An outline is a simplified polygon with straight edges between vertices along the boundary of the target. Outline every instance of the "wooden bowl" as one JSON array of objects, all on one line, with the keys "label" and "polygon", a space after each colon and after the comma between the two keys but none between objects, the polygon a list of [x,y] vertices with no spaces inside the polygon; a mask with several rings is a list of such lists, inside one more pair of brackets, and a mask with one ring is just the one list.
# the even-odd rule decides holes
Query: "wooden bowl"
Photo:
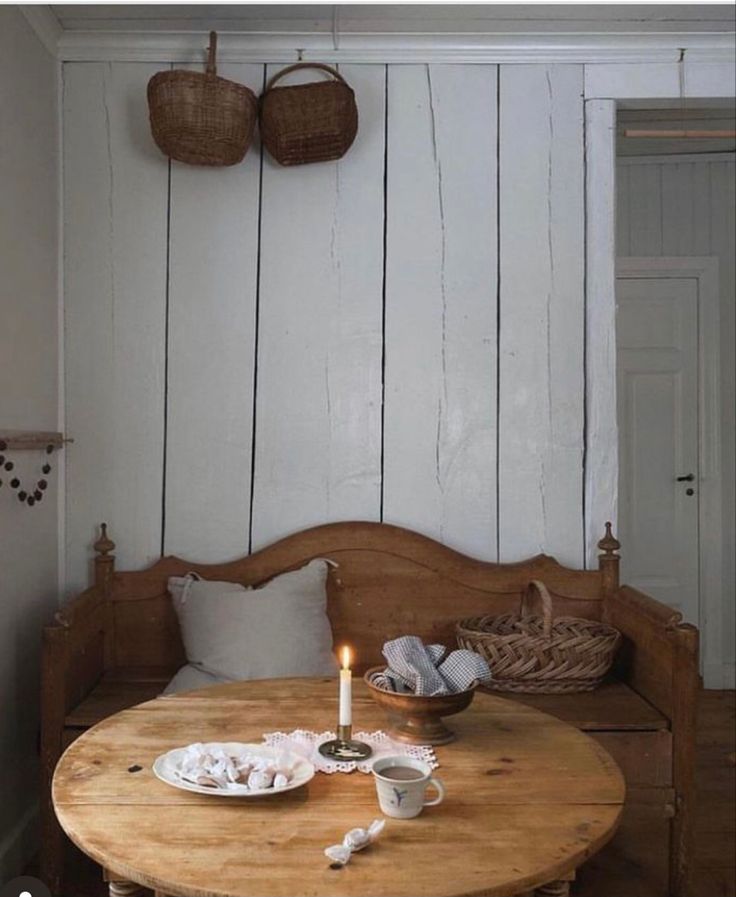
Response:
[{"label": "wooden bowl", "polygon": [[374,675],[383,671],[385,667],[374,667],[366,671],[364,678],[373,698],[387,713],[389,720],[388,732],[391,737],[406,743],[439,745],[448,743],[454,740],[456,736],[443,722],[443,717],[454,715],[467,708],[472,701],[477,684],[464,691],[445,695],[428,696],[396,693],[379,688],[371,680]]}]

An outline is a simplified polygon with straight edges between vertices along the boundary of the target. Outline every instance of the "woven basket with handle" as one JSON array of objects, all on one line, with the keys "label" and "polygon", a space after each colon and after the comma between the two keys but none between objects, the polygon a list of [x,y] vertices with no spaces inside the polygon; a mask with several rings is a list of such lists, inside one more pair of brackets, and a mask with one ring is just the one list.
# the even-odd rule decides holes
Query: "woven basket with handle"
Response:
[{"label": "woven basket with handle", "polygon": [[173,159],[190,164],[209,166],[228,166],[240,162],[244,157],[252,141],[257,114],[257,100],[252,91],[244,85],[216,76],[217,34],[211,31],[206,73],[183,70],[161,71],[150,79],[147,90],[151,128],[154,140],[163,153]]},{"label": "woven basket with handle", "polygon": [[[287,166],[339,159],[345,154],[355,139],[358,126],[358,113],[354,93],[336,69],[321,63],[298,63],[282,70],[270,80],[261,98],[260,125],[262,142],[278,163]],[[333,80],[275,87],[276,82],[288,73],[305,68],[319,69],[331,75]]]},{"label": "woven basket with handle", "polygon": [[[543,582],[534,579],[524,592],[519,614],[513,613],[464,619],[456,624],[457,644],[482,655],[488,663],[494,679],[487,687],[500,691],[523,693],[567,693],[594,690],[608,672],[621,639],[621,634],[614,628],[593,620],[571,617],[552,617],[552,597]],[[529,601],[535,592],[541,597],[543,612],[541,616],[528,612]]]}]

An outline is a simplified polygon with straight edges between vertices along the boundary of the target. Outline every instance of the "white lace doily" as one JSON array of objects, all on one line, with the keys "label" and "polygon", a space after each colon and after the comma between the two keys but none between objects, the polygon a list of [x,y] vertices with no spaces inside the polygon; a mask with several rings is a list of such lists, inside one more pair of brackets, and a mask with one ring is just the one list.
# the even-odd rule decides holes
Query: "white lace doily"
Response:
[{"label": "white lace doily", "polygon": [[336,761],[319,754],[319,745],[336,737],[335,732],[316,732],[298,729],[290,733],[276,732],[263,734],[265,745],[294,752],[310,761],[318,771],[330,774],[338,772],[351,772],[356,769],[364,773],[370,773],[373,763],[381,757],[393,755],[402,755],[423,761],[433,769],[439,766],[434,750],[431,746],[406,744],[393,740],[383,731],[353,733],[354,738],[369,745],[373,752],[368,759],[360,761]]}]

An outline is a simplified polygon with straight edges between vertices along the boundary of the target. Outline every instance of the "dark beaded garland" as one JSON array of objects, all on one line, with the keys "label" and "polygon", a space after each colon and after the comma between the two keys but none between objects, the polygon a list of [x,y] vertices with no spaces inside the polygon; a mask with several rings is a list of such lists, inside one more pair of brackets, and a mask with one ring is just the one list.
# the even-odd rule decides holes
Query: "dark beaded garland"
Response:
[{"label": "dark beaded garland", "polygon": [[[49,484],[44,477],[39,478],[30,492],[23,488],[19,478],[15,475],[8,484],[16,493],[19,501],[31,507],[42,501]],[[15,466],[14,462],[6,459],[5,455],[0,455],[0,468],[11,472]],[[47,475],[53,470],[51,464],[47,461],[41,467],[42,474]],[[44,450],[47,455],[51,455],[56,447],[52,444],[47,444]],[[7,451],[7,444],[6,440],[0,440],[0,452]],[[3,484],[2,478],[0,479],[0,488]]]}]

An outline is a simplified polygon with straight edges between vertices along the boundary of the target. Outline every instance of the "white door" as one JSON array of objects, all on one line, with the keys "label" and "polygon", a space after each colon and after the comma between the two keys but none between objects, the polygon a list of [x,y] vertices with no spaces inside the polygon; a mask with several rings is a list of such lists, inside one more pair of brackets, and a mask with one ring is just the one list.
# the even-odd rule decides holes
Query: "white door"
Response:
[{"label": "white door", "polygon": [[698,623],[699,606],[698,583],[698,280],[693,277],[617,277],[617,341],[619,453],[619,537],[622,544],[622,581],[681,611],[688,622]]}]

